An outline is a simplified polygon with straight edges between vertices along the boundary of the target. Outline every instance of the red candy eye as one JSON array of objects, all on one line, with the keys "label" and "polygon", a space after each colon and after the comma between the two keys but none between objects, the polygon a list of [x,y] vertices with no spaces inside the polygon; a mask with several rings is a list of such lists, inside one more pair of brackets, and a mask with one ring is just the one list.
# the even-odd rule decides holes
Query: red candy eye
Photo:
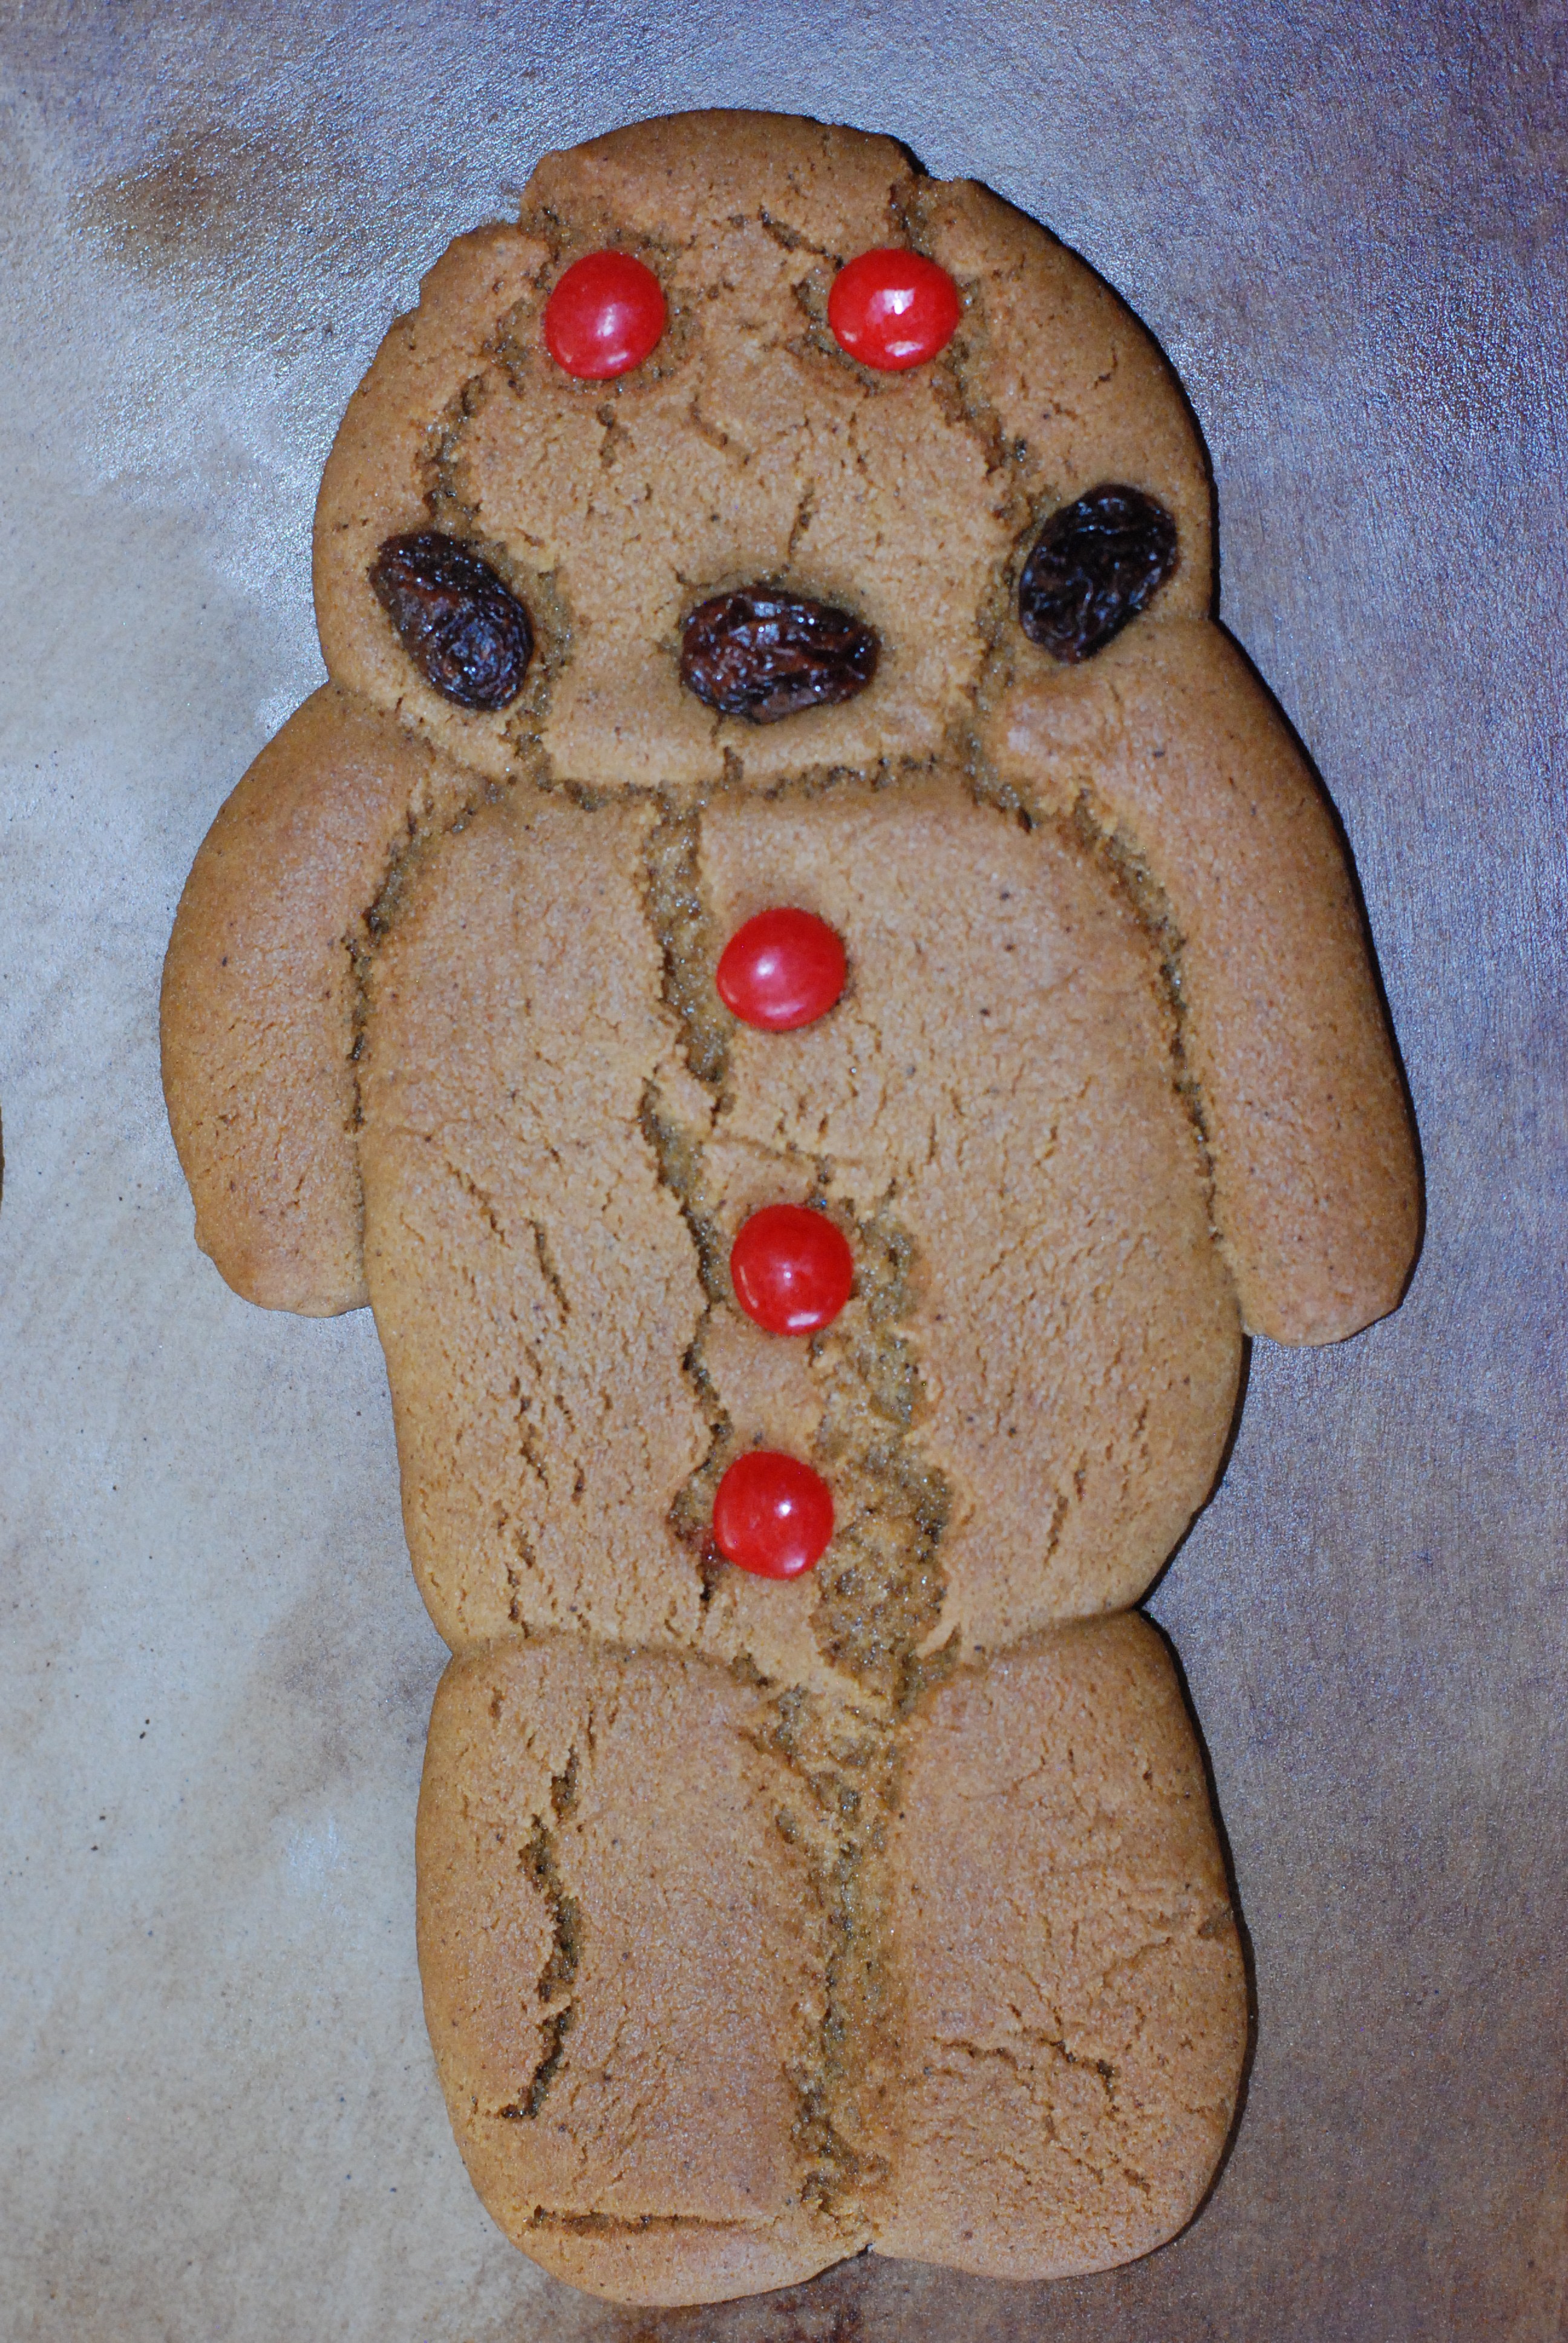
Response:
[{"label": "red candy eye", "polygon": [[787,1031],[812,1022],[826,1013],[839,999],[847,978],[847,960],[841,939],[828,923],[802,910],[779,907],[762,911],[745,923],[730,939],[719,960],[715,980],[721,1001],[742,1022],[770,1031]]},{"label": "red candy eye", "polygon": [[586,255],[565,271],[550,296],[544,313],[544,339],[552,357],[571,377],[592,380],[608,379],[640,366],[653,351],[665,329],[667,315],[662,289],[655,274],[630,254],[608,250]]},{"label": "red candy eye", "polygon": [[724,1558],[754,1574],[779,1579],[794,1578],[814,1566],[834,1534],[834,1508],[831,1495],[824,1481],[806,1464],[782,1452],[752,1451],[738,1458],[724,1473],[715,1496],[712,1522],[714,1542]]},{"label": "red candy eye", "polygon": [[863,253],[845,266],[835,277],[829,297],[828,320],[835,337],[849,357],[879,372],[903,370],[933,359],[948,343],[960,322],[960,306],[956,286],[949,274],[933,261],[907,249],[890,246]]},{"label": "red candy eye", "polygon": [[839,1314],[849,1296],[854,1274],[853,1256],[843,1234],[822,1213],[782,1202],[761,1209],[745,1222],[735,1241],[730,1258],[731,1279],[738,1302],[753,1321],[773,1334],[809,1335],[825,1327]]}]

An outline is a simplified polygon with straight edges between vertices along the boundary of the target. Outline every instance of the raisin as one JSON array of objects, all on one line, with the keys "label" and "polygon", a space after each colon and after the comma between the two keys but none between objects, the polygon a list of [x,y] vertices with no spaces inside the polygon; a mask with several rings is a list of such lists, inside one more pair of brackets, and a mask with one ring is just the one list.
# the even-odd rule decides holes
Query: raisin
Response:
[{"label": "raisin", "polygon": [[722,594],[696,608],[684,621],[680,669],[681,682],[709,707],[759,724],[774,722],[801,709],[849,700],[866,688],[875,674],[880,643],[875,631],[842,609],[764,587]]},{"label": "raisin", "polygon": [[1175,521],[1160,503],[1135,488],[1108,482],[1050,516],[1028,558],[1019,585],[1019,618],[1028,639],[1060,660],[1075,664],[1098,653],[1145,607],[1178,567],[1178,539]]},{"label": "raisin", "polygon": [[392,537],[383,543],[367,574],[375,594],[388,614],[405,649],[434,689],[461,708],[492,709],[506,707],[520,691],[534,645],[528,611],[488,565],[461,541],[434,531]]}]

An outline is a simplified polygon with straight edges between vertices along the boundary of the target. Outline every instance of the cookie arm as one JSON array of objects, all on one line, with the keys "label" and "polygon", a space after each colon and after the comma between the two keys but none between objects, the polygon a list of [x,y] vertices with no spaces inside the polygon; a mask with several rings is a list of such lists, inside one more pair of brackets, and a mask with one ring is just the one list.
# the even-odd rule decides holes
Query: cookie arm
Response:
[{"label": "cookie arm", "polygon": [[354,1058],[357,950],[370,940],[366,917],[384,886],[395,850],[453,780],[427,749],[330,685],[309,699],[256,759],[220,811],[197,855],[179,905],[164,972],[161,1014],[164,1085],[174,1138],[196,1206],[197,1242],[237,1293],[262,1305],[327,1316],[365,1304]]},{"label": "cookie arm", "polygon": [[993,719],[988,745],[1000,777],[1061,814],[1081,810],[1115,844],[1167,926],[1180,991],[1185,1069],[1196,1086],[1212,1160],[1215,1216],[1249,1330],[1291,1344],[1328,1342],[1351,1334],[1397,1306],[1420,1239],[1420,1188],[1414,1139],[1345,851],[1330,808],[1277,710],[1239,651],[1215,625],[1196,621],[1133,626],[1093,662],[1014,682]]}]

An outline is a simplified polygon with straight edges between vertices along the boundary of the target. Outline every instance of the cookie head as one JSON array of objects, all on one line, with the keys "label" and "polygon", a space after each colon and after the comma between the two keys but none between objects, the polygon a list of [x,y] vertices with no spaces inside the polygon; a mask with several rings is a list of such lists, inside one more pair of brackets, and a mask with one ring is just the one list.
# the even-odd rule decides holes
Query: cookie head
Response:
[{"label": "cookie head", "polygon": [[[786,117],[694,116],[627,130],[540,163],[517,223],[459,239],[427,278],[418,310],[395,326],[349,410],[323,481],[316,574],[324,648],[334,676],[497,777],[539,755],[556,778],[592,789],[649,787],[689,797],[723,781],[764,787],[800,772],[929,763],[966,729],[986,678],[1012,662],[1084,657],[1158,597],[1166,615],[1202,615],[1210,602],[1209,491],[1201,454],[1176,384],[1147,336],[1114,296],[1043,230],[977,186],[929,180],[892,142]],[[447,687],[378,585],[389,543],[449,539],[524,613],[535,651],[508,697],[464,698]]]}]

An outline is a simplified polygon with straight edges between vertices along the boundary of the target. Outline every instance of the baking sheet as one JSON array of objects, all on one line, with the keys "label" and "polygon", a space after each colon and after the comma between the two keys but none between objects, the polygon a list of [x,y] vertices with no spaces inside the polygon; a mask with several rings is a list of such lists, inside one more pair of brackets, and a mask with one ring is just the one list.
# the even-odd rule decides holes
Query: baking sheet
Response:
[{"label": "baking sheet", "polygon": [[[4,870],[0,881],[0,1505],[3,1509],[5,1895],[0,1900],[0,2334],[19,2339],[542,2343],[544,2338],[920,2343],[922,2338],[1551,2338],[1563,2331],[1564,2131],[1565,1047],[1563,17],[1526,5],[42,5],[0,12]],[[1206,1734],[1254,1960],[1259,2026],[1244,2120],[1213,2200],[1181,2241],[1127,2271],[1042,2289],[863,2259],[791,2294],[704,2313],[618,2313],[545,2280],[490,2228],[457,2164],[423,2038],[412,1946],[412,1818],[425,1724],[441,1659],[403,1554],[385,1381],[368,1317],[302,1323],[246,1308],[196,1253],[156,1082],[156,981],[179,885],[213,811],[266,737],[319,679],[307,574],[311,500],[336,419],[391,315],[454,231],[506,211],[538,151],[689,104],[779,106],[895,133],[939,173],[976,175],[1051,225],[1124,291],[1182,371],[1217,472],[1224,618],[1269,679],[1329,782],[1352,840],[1421,1125],[1429,1192],[1425,1252],[1400,1316],[1335,1353],[1254,1352],[1245,1417],[1222,1490],[1155,1593]]]}]

